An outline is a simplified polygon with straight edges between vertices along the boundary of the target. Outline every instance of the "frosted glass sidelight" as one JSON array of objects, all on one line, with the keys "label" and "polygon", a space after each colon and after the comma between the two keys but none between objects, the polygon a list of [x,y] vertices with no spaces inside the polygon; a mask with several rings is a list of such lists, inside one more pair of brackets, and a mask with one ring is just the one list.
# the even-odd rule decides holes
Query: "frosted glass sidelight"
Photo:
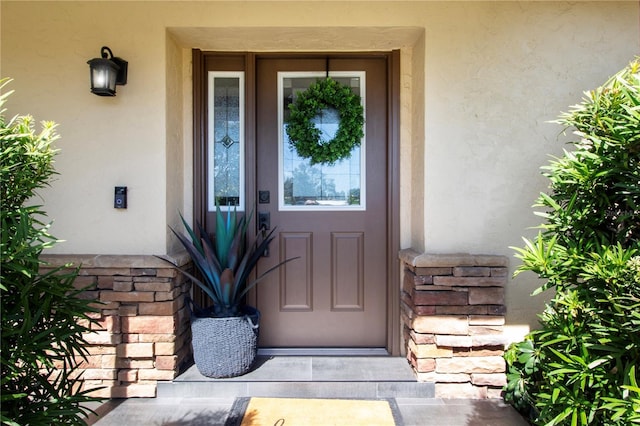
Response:
[{"label": "frosted glass sidelight", "polygon": [[215,205],[233,207],[244,211],[244,72],[209,72],[209,96],[208,103],[209,107],[208,158],[208,211],[215,211]]}]

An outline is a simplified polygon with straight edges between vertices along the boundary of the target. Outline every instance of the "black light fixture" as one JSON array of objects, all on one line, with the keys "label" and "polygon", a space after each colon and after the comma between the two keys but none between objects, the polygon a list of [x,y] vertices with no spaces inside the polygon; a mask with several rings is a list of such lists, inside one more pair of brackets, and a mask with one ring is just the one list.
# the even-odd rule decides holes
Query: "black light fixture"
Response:
[{"label": "black light fixture", "polygon": [[91,92],[100,96],[116,96],[116,85],[125,85],[127,81],[127,76],[128,62],[119,57],[114,57],[112,51],[104,45],[101,49],[101,58],[95,58],[88,61],[90,68]]}]

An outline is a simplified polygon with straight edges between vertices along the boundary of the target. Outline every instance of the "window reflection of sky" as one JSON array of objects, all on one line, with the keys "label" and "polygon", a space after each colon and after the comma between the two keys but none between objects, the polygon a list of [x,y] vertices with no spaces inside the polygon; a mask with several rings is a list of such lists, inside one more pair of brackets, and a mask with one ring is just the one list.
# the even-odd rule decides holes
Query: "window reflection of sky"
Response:
[{"label": "window reflection of sky", "polygon": [[[360,190],[360,147],[355,147],[350,158],[340,160],[331,166],[319,164],[310,167],[309,160],[299,157],[294,149],[290,146],[286,131],[284,131],[284,168],[283,172],[285,183],[291,181],[293,196],[297,198],[308,198],[309,200],[322,201],[333,200],[332,205],[347,205],[351,190]],[[298,204],[291,201],[290,204]]]},{"label": "window reflection of sky", "polygon": [[320,113],[310,120],[321,133],[320,142],[321,144],[329,141],[334,138],[339,127],[339,114],[337,110],[333,108],[325,108],[320,111]]}]

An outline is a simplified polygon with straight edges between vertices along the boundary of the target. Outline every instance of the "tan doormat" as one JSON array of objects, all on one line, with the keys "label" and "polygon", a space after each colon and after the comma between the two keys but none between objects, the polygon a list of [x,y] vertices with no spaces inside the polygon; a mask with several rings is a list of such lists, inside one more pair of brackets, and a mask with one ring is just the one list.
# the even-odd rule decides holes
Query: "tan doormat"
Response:
[{"label": "tan doormat", "polygon": [[361,426],[402,426],[402,421],[395,400],[391,399],[373,400],[351,399],[311,399],[289,398],[237,398],[225,426],[323,426],[338,425]]}]

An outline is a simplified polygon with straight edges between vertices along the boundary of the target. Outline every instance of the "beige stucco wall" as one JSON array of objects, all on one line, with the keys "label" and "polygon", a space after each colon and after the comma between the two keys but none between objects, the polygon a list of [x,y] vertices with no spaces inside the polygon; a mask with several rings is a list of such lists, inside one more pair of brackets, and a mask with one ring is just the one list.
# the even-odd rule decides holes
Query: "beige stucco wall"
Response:
[{"label": "beige stucco wall", "polygon": [[[230,1],[176,2],[40,2],[3,0],[0,4],[0,75],[14,78],[8,114],[29,112],[39,119],[58,121],[61,152],[55,165],[60,174],[51,187],[42,193],[55,235],[67,241],[53,249],[59,253],[154,254],[173,250],[166,226],[176,223],[178,210],[190,215],[192,202],[190,49],[279,51],[290,50],[401,50],[401,246],[436,253],[470,252],[513,256],[509,246],[521,244],[520,236],[533,234],[527,228],[539,222],[529,206],[547,183],[538,172],[550,153],[559,153],[563,147],[559,126],[546,123],[579,99],[583,90],[594,88],[639,53],[638,2],[359,2],[234,2]],[[87,60],[97,56],[102,44],[129,61],[129,80],[114,99],[89,94]],[[507,287],[508,323],[513,326],[534,324],[542,302],[527,297],[537,283],[532,276],[521,276]],[[120,185],[129,186],[129,209],[122,211],[113,209],[113,187]]]}]

